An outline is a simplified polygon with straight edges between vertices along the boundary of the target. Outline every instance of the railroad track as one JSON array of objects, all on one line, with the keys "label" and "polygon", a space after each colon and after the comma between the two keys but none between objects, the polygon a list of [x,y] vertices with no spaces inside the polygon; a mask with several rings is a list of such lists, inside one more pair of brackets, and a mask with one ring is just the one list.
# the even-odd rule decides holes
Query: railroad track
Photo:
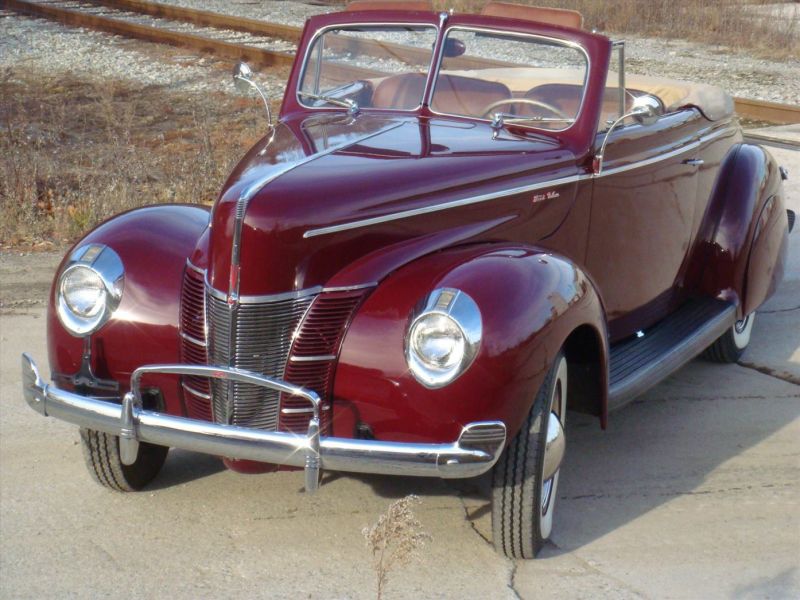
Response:
[{"label": "railroad track", "polygon": [[[302,33],[302,28],[211,12],[137,0],[0,0],[0,7],[61,22],[67,25],[85,27],[143,40],[183,47],[233,60],[244,60],[262,66],[288,66],[293,63],[295,47]],[[741,116],[758,121],[781,124],[800,124],[800,106],[783,104],[735,97],[736,112]],[[403,46],[382,44],[382,52],[389,48],[405,59],[416,59],[416,51]],[[353,67],[343,67],[350,74],[357,74]],[[368,53],[370,49],[368,44],[358,49]],[[370,76],[369,72],[362,70],[360,76]]]}]

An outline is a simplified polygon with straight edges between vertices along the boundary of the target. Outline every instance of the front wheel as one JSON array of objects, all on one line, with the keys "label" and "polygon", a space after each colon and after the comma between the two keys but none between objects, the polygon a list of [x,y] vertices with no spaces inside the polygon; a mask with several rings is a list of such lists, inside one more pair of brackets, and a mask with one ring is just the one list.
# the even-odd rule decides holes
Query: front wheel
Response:
[{"label": "front wheel", "polygon": [[551,534],[560,468],[565,449],[564,425],[567,405],[567,360],[559,353],[537,393],[528,417],[519,432],[507,447],[493,470],[492,495],[492,517],[493,539],[496,549],[511,558],[534,558]]},{"label": "front wheel", "polygon": [[138,491],[152,481],[160,471],[165,461],[169,448],[147,443],[140,443],[137,460],[131,465],[126,465],[122,463],[119,450],[119,438],[110,434],[82,428],[80,433],[85,461],[89,472],[98,483],[113,490],[125,492]]},{"label": "front wheel", "polygon": [[729,328],[726,332],[704,351],[703,356],[709,360],[716,362],[727,363],[734,363],[738,361],[748,346],[750,341],[755,318],[755,312],[752,312]]}]

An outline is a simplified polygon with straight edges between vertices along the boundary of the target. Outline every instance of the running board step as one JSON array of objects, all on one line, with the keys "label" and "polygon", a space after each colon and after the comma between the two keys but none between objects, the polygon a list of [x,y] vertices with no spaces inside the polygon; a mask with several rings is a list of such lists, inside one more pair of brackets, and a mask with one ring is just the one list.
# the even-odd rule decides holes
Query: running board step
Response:
[{"label": "running board step", "polygon": [[609,409],[614,410],[626,404],[671,374],[703,351],[736,322],[735,305],[714,299],[700,299],[688,303],[671,315],[644,332],[644,336],[628,338],[612,346],[610,350],[609,391]]}]

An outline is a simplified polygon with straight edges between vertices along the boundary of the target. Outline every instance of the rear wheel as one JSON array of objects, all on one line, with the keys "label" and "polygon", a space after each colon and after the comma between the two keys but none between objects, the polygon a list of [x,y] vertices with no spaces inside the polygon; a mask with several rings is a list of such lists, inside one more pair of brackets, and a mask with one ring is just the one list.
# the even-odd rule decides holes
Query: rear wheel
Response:
[{"label": "rear wheel", "polygon": [[80,433],[84,457],[89,472],[98,483],[113,490],[127,492],[140,490],[154,479],[160,471],[165,461],[169,448],[146,443],[140,443],[137,460],[131,465],[124,465],[121,460],[119,450],[119,438],[110,434],[82,428]]},{"label": "rear wheel", "polygon": [[704,351],[703,356],[711,361],[725,363],[733,363],[737,362],[744,352],[749,344],[754,323],[755,317],[755,311],[739,321],[738,321],[730,328],[708,348]]},{"label": "rear wheel", "polygon": [[567,404],[567,361],[560,352],[537,393],[526,422],[506,449],[493,469],[492,498],[492,517],[493,539],[496,549],[511,558],[534,558],[551,534],[556,501],[560,467],[565,448],[564,426]]}]

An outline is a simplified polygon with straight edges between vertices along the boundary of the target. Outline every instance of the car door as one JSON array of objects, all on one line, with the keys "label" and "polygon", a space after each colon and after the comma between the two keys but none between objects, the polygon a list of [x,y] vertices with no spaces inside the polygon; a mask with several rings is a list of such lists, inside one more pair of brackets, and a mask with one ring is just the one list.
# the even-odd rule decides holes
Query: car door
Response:
[{"label": "car door", "polygon": [[[614,130],[610,135],[601,172],[594,182],[587,254],[587,267],[601,290],[609,321],[609,331],[612,339],[624,337],[657,321],[669,311],[675,299],[677,279],[691,242],[696,203],[698,166],[696,136],[702,118],[696,110],[689,109],[665,115],[652,125],[629,124]],[[605,133],[597,135],[597,149],[601,146]]]}]

